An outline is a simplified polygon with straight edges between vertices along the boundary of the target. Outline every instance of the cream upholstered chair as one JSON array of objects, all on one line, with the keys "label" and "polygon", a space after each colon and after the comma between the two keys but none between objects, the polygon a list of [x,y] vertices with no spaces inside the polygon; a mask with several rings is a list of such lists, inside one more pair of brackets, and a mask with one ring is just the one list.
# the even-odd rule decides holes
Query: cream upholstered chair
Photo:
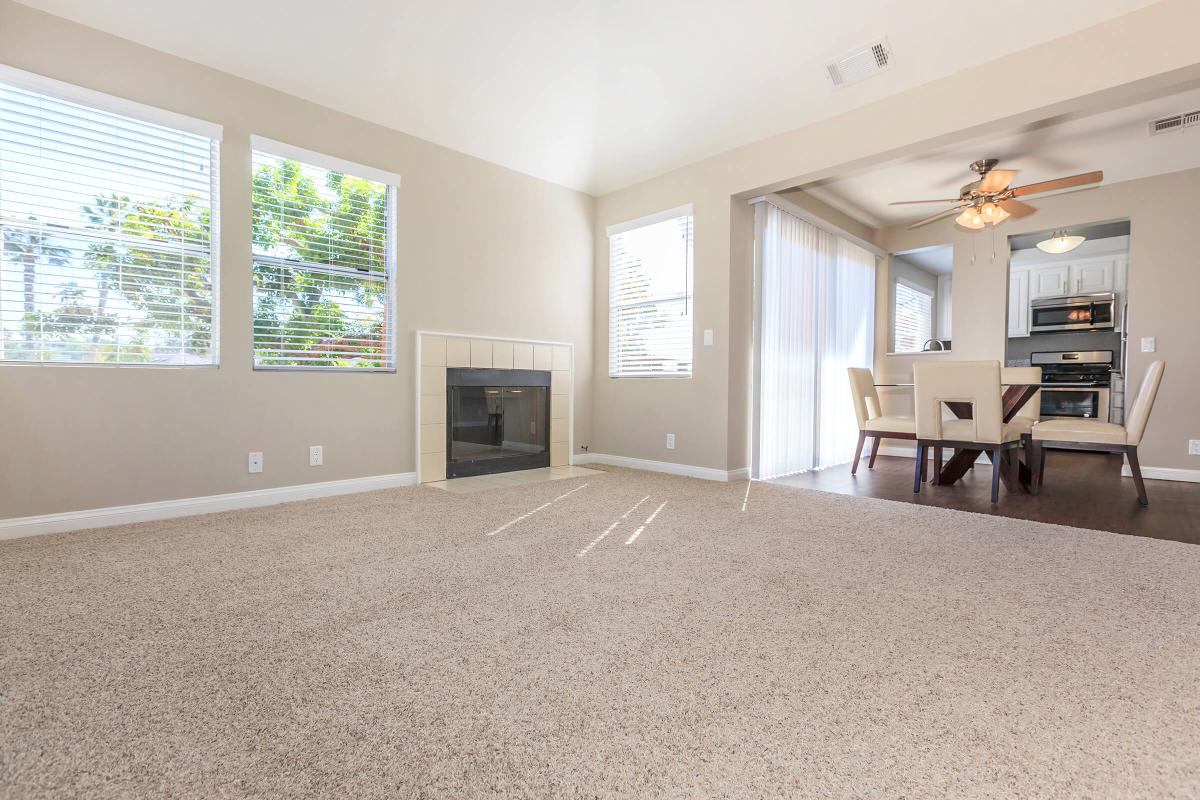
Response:
[{"label": "cream upholstered chair", "polygon": [[869,469],[874,467],[881,440],[885,438],[904,439],[915,439],[915,425],[912,417],[883,414],[872,372],[864,368],[849,368],[848,372],[856,417],[860,431],[851,473],[855,475],[866,437],[874,437],[868,464]]},{"label": "cream upholstered chair", "polygon": [[1127,457],[1138,494],[1138,502],[1145,507],[1148,502],[1136,449],[1141,442],[1165,369],[1165,362],[1160,360],[1149,364],[1137,396],[1130,407],[1124,426],[1092,419],[1055,419],[1037,423],[1031,433],[1030,467],[1032,475],[1031,492],[1038,495],[1041,486],[1045,461],[1044,447],[1122,453]]},{"label": "cream upholstered chair", "polygon": [[[1027,434],[1040,419],[1041,399],[1041,392],[1039,389],[1016,413],[1009,423],[1020,428],[1022,434]],[[1006,386],[1025,384],[1038,384],[1042,382],[1042,367],[1003,367],[1001,371],[1001,385]]]},{"label": "cream upholstered chair", "polygon": [[[942,447],[978,449],[989,452],[993,466],[991,497],[993,503],[998,501],[1001,458],[1003,451],[1018,447],[1021,436],[1021,424],[1004,423],[1000,367],[998,361],[920,363],[914,366],[917,455],[913,491],[918,494],[925,475],[928,449],[933,448],[936,469],[940,472]],[[943,405],[947,403],[970,405],[971,418],[944,419]]]}]

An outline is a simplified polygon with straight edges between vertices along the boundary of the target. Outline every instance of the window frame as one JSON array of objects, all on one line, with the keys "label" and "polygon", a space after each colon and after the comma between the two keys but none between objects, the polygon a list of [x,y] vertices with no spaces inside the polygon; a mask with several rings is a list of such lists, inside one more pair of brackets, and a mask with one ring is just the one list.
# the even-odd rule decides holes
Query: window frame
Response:
[{"label": "window frame", "polygon": [[[694,204],[688,203],[683,205],[608,226],[606,233],[609,253],[608,270],[608,331],[612,334],[614,306],[613,300],[612,238],[621,234],[688,216],[692,237],[688,244],[689,252],[687,275],[682,299],[691,309],[688,342],[691,356],[687,372],[661,373],[632,372],[613,372],[613,354],[617,344],[612,336],[608,335],[608,364],[607,371],[609,379],[626,380],[691,380],[695,373],[695,281],[694,248],[695,223]],[[625,308],[668,301],[660,299],[628,304],[620,307]]]},{"label": "window frame", "polygon": [[221,364],[221,197],[221,161],[224,127],[219,124],[16,68],[0,63],[0,83],[22,90],[45,95],[63,101],[89,107],[94,110],[177,130],[210,140],[209,167],[209,279],[212,289],[211,358],[209,363],[175,363],[76,361],[37,361],[0,358],[0,367],[9,366],[64,368],[137,369],[175,370],[180,369],[219,369]]},{"label": "window frame", "polygon": [[[254,307],[254,263],[259,260],[292,269],[304,269],[335,275],[362,278],[362,273],[356,270],[256,254],[252,237],[250,244],[250,290],[251,308],[249,318],[250,339],[249,356],[252,370],[266,372],[306,372],[384,374],[397,372],[399,337],[397,327],[397,261],[398,195],[402,177],[398,174],[328,155],[257,135],[250,135],[250,164],[256,152],[277,158],[296,161],[304,165],[346,174],[384,184],[387,188],[386,231],[386,290],[387,365],[382,367],[281,365],[259,365],[254,340],[255,330]],[[254,170],[251,165],[248,185],[253,186]],[[253,217],[253,198],[251,198],[251,217]]]},{"label": "window frame", "polygon": [[929,299],[929,335],[926,340],[936,338],[937,328],[937,292],[901,276],[896,276],[893,281],[890,333],[892,346],[891,351],[896,354],[919,353],[924,342],[918,343],[915,350],[900,350],[897,335],[897,326],[899,319],[897,311],[899,302],[898,289],[902,286]]}]

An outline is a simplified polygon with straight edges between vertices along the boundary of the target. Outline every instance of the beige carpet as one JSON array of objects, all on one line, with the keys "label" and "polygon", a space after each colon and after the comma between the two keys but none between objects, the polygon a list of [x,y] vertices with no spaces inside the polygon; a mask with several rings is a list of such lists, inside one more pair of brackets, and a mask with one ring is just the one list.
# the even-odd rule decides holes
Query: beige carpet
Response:
[{"label": "beige carpet", "polygon": [[[416,488],[0,544],[0,796],[37,797],[1153,797],[1200,796],[1200,547],[756,484],[743,513],[744,482],[727,485],[613,469],[610,474],[464,495]],[[547,503],[551,504],[490,536],[486,534]]]}]

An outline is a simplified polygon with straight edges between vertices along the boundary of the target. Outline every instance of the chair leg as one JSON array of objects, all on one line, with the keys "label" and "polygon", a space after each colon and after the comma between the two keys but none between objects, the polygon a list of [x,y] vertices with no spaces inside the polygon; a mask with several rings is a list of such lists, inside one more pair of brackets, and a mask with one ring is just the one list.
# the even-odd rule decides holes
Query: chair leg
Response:
[{"label": "chair leg", "polygon": [[866,431],[860,431],[854,457],[851,473],[852,475],[856,474],[866,437]]},{"label": "chair leg", "polygon": [[1148,500],[1137,454],[1137,450],[1136,446],[1129,446],[1126,451],[1126,455],[1129,461],[1131,471],[1138,494],[1138,503],[1143,506],[1148,506]]},{"label": "chair leg", "polygon": [[925,459],[925,446],[918,443],[917,448],[913,490],[914,494],[919,494],[923,477],[923,467]]},{"label": "chair leg", "polygon": [[1030,474],[1030,493],[1035,496],[1040,493],[1045,457],[1043,445],[1031,439],[1027,442],[1027,449]]},{"label": "chair leg", "polygon": [[1002,452],[1000,448],[996,448],[991,451],[992,472],[991,489],[991,503],[995,505],[998,501],[1001,468],[1000,464]]},{"label": "chair leg", "polygon": [[868,468],[873,469],[875,465],[882,438],[877,436],[874,438],[869,457]]}]

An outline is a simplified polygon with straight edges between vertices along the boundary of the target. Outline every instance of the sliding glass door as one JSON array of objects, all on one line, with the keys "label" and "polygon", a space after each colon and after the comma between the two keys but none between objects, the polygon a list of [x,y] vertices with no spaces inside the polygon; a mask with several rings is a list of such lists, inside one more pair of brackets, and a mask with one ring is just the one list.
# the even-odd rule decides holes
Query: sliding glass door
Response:
[{"label": "sliding glass door", "polygon": [[858,431],[846,371],[848,367],[873,367],[875,255],[862,247],[785,211],[767,200],[756,204],[756,392],[754,476],[766,479],[851,461]]}]

